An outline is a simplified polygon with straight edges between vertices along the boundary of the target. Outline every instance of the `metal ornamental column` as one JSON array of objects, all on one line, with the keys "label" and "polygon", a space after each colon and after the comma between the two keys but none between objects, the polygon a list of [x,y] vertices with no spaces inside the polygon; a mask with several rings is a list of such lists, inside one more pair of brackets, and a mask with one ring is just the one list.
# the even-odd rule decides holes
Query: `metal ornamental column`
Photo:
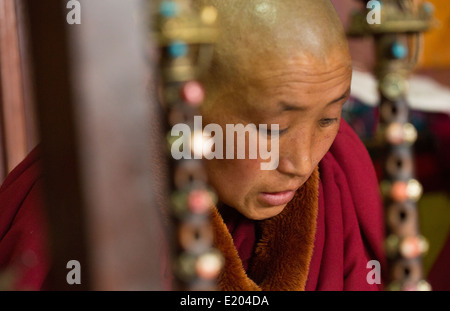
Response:
[{"label": "metal ornamental column", "polygon": [[[213,246],[213,232],[210,222],[210,211],[214,204],[216,195],[208,185],[205,170],[201,161],[203,155],[202,130],[194,128],[194,118],[199,115],[199,108],[205,97],[203,86],[198,81],[210,64],[214,46],[218,33],[216,22],[218,13],[213,6],[195,7],[193,2],[189,0],[158,1],[156,8],[157,21],[155,35],[161,47],[160,70],[162,97],[167,116],[167,154],[170,159],[172,175],[169,217],[173,220],[174,231],[172,238],[172,266],[175,288],[181,290],[215,290],[217,277],[223,265],[222,255]],[[188,126],[192,137],[180,137],[170,129],[178,124]],[[177,158],[173,153],[180,153],[178,141],[185,148],[189,148],[190,158]]]},{"label": "metal ornamental column", "polygon": [[417,202],[422,194],[422,185],[415,179],[414,170],[414,164],[413,145],[417,138],[417,131],[410,122],[410,112],[406,96],[408,89],[408,78],[411,74],[416,64],[420,50],[420,34],[431,27],[433,19],[433,6],[427,2],[411,0],[384,0],[382,1],[362,1],[368,10],[354,14],[349,32],[350,36],[374,36],[376,51],[376,61],[375,74],[379,82],[380,103],[379,108],[380,113],[379,138],[385,146],[384,179],[381,183],[381,190],[384,195],[387,238],[386,243],[386,253],[388,258],[389,278],[388,290],[430,290],[430,286],[424,279],[422,268],[422,256],[428,247],[427,241],[421,236],[418,219]]}]

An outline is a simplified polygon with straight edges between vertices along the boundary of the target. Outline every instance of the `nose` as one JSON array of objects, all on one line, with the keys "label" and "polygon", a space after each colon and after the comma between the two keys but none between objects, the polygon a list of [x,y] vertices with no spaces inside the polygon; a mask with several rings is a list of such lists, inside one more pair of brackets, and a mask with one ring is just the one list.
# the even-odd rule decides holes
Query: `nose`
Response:
[{"label": "nose", "polygon": [[306,177],[310,174],[313,169],[312,156],[313,145],[314,137],[313,133],[303,133],[303,135],[299,135],[291,139],[287,143],[280,147],[280,156],[279,160],[278,171],[284,174],[299,177]]}]

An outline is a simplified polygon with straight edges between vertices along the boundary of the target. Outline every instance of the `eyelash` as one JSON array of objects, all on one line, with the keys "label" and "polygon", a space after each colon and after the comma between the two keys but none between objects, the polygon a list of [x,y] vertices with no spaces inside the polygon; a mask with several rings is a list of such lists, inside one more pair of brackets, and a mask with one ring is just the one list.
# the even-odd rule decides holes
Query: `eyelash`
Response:
[{"label": "eyelash", "polygon": [[337,122],[338,119],[337,118],[331,119],[332,118],[328,118],[326,119],[322,119],[319,121],[319,125],[322,127],[326,127],[330,126],[336,122]]},{"label": "eyelash", "polygon": [[[322,127],[326,127],[330,126],[339,120],[337,119],[339,118],[325,118],[327,119],[322,119],[319,121],[319,125]],[[277,132],[278,132],[279,137],[280,136],[284,134],[288,131],[289,128],[285,128],[287,129],[278,130],[278,131],[274,131],[270,129],[267,130],[267,135],[269,136],[273,135]]]},{"label": "eyelash", "polygon": [[276,131],[269,129],[267,131],[267,135],[270,136],[276,134],[274,133],[278,133],[278,136],[280,136],[287,132],[289,128],[285,128],[287,129],[284,129]]}]

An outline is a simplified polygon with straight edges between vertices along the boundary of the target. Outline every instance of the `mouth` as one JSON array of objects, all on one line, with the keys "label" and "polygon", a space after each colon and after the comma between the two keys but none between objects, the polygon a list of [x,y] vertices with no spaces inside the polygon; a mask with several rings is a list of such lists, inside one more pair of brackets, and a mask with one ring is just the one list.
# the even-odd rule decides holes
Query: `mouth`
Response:
[{"label": "mouth", "polygon": [[293,198],[295,194],[295,191],[291,190],[287,190],[289,191],[275,192],[263,192],[259,193],[258,198],[260,201],[266,205],[271,206],[279,206],[284,205],[290,202]]}]

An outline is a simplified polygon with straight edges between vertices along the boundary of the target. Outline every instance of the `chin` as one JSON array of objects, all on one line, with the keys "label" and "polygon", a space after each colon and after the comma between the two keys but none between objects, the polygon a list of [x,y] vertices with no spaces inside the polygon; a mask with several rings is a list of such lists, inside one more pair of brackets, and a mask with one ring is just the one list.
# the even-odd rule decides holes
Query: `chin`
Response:
[{"label": "chin", "polygon": [[282,212],[286,206],[287,205],[281,205],[283,206],[263,207],[254,207],[249,210],[245,208],[245,211],[238,211],[242,214],[247,218],[253,220],[259,221],[261,220],[265,220],[276,216]]}]

